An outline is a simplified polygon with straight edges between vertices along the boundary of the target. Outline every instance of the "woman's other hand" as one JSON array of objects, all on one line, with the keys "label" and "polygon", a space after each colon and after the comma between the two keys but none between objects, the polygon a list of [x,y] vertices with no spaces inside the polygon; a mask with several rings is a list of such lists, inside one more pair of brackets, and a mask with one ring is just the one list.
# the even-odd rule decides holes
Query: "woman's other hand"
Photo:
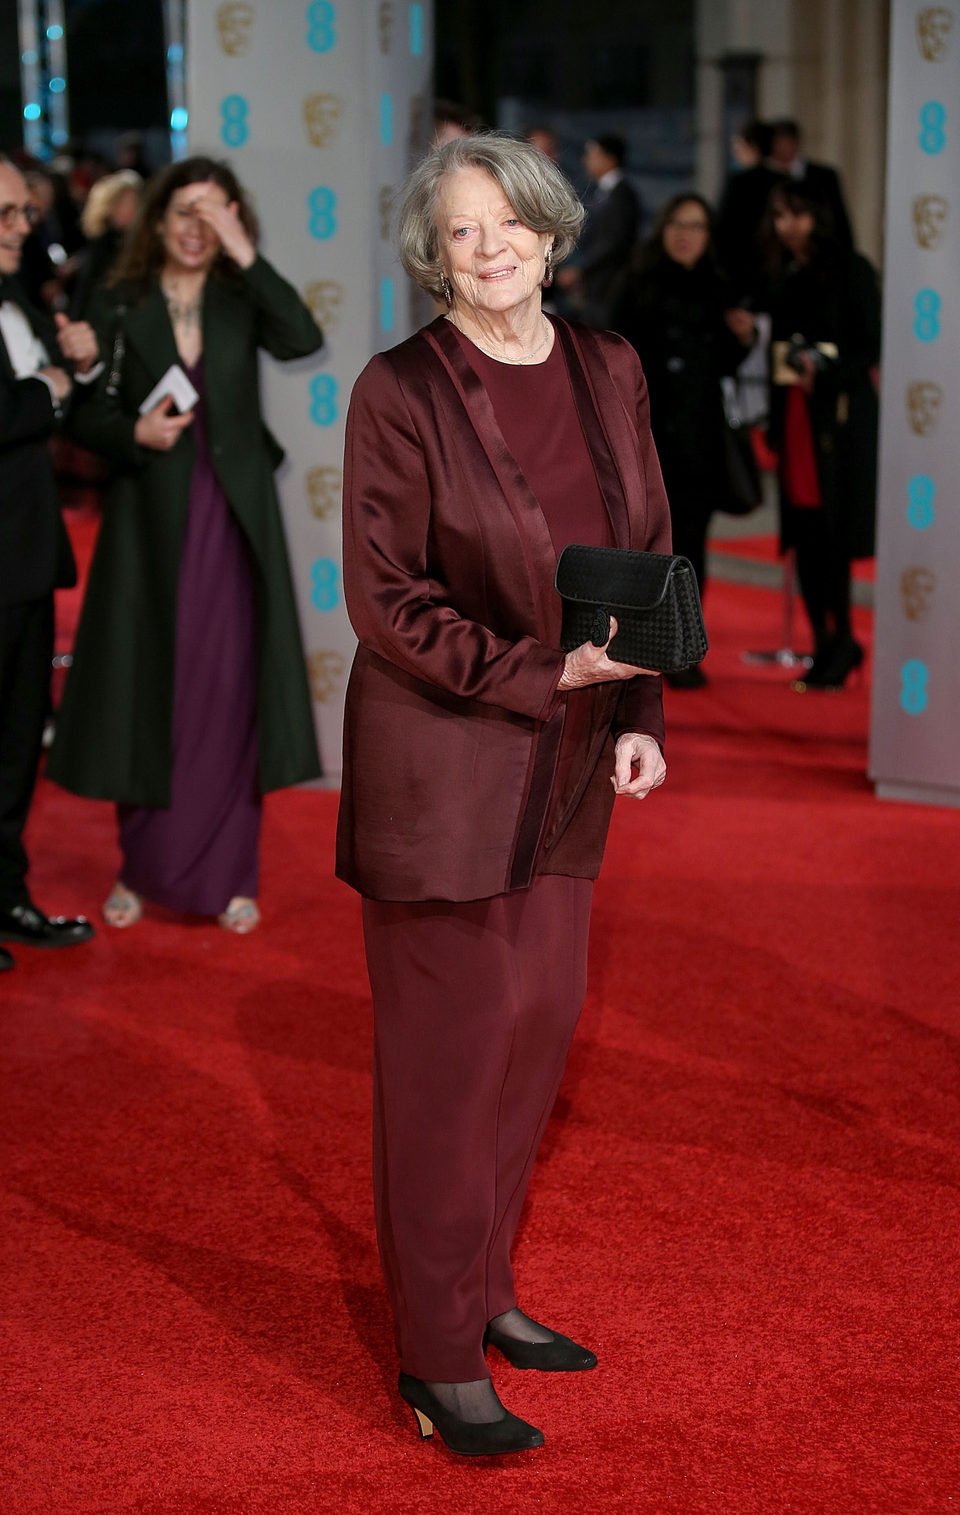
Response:
[{"label": "woman's other hand", "polygon": [[607,649],[617,631],[616,617],[610,616],[610,633],[607,643],[602,647],[588,642],[566,654],[564,671],[557,687],[560,692],[598,683],[629,679],[653,671],[613,661],[607,655]]},{"label": "woman's other hand", "polygon": [[211,195],[200,195],[191,202],[191,209],[216,235],[224,252],[242,269],[250,268],[256,259],[256,250],[240,219],[236,202],[225,205]]},{"label": "woman's other hand", "polygon": [[168,451],[175,445],[184,429],[193,422],[193,411],[181,415],[169,413],[173,402],[171,396],[167,395],[151,410],[137,420],[134,431],[134,439],[140,446],[159,451]]},{"label": "woman's other hand", "polygon": [[[666,776],[666,764],[659,746],[652,735],[629,733],[620,736],[616,742],[615,773],[610,778],[617,795],[644,799],[650,791],[663,783]],[[637,770],[634,778],[633,769]]]}]

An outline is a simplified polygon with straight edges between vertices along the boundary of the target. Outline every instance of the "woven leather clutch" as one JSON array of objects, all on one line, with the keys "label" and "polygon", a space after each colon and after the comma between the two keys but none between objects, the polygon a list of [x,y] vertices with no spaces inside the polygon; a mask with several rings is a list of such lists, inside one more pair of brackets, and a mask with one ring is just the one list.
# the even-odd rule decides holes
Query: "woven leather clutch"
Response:
[{"label": "woven leather clutch", "polygon": [[708,647],[696,577],[691,562],[682,556],[570,544],[561,553],[554,581],[563,601],[561,648],[567,652],[591,640],[601,646],[609,633],[609,614],[615,615],[619,628],[607,651],[612,660],[658,671],[674,671],[700,662]]}]

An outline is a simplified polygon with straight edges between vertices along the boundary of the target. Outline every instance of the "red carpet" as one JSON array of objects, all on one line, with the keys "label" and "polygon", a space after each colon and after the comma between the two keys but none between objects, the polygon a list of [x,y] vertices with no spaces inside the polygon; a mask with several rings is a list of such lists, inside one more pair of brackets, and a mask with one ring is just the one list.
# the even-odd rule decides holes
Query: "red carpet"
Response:
[{"label": "red carpet", "polygon": [[[536,1173],[516,1258],[524,1304],[598,1349],[601,1368],[583,1377],[539,1376],[492,1364],[505,1403],[546,1430],[545,1449],[500,1461],[463,1461],[420,1439],[395,1393],[390,1331],[374,1247],[368,1180],[369,1018],[355,898],[331,879],[334,795],[296,791],[269,802],[265,834],[264,929],[239,940],[210,925],[155,919],[66,953],[19,951],[16,971],[3,977],[3,1411],[0,1504],[3,1515],[300,1515],[310,1512],[636,1512],[640,1515],[903,1515],[960,1508],[957,1269],[960,1258],[960,1051],[955,942],[960,864],[955,813],[875,803],[864,777],[866,693],[794,696],[781,672],[743,669],[737,650],[774,641],[780,615],[775,594],[714,585],[707,605],[715,642],[707,691],[670,695],[669,784],[641,805],[621,802],[596,902],[590,994],[563,1093]],[[97,909],[115,866],[110,812],[41,785],[31,827],[35,894],[50,910]]]},{"label": "red carpet", "polygon": [[[779,560],[779,550],[778,537],[772,534],[763,534],[750,536],[710,537],[709,547],[712,552],[764,562],[774,563]],[[852,576],[855,581],[875,583],[875,558],[854,561],[852,568]]]}]

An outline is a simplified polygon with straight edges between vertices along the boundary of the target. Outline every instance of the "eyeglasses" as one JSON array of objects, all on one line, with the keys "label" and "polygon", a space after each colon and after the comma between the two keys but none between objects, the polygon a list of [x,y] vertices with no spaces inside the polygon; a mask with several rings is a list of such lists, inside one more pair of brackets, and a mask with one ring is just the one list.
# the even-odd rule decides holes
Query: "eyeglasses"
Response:
[{"label": "eyeglasses", "polygon": [[700,220],[694,221],[671,218],[665,223],[669,226],[682,231],[706,233],[709,229],[709,225],[706,221]]},{"label": "eyeglasses", "polygon": [[19,205],[10,203],[0,206],[0,225],[6,230],[11,230],[16,224],[18,216],[22,218],[31,229],[39,219],[39,211],[33,204]]}]

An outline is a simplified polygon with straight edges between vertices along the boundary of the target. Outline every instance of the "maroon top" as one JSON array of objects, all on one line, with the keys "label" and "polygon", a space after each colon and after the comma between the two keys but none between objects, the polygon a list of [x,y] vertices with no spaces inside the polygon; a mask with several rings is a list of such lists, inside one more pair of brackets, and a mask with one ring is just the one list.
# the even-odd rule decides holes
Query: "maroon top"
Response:
[{"label": "maroon top", "polygon": [[[507,446],[523,472],[543,512],[557,557],[571,543],[611,547],[617,546],[612,524],[600,489],[558,336],[549,357],[539,365],[514,365],[488,357],[454,327],[488,395]],[[565,719],[555,772],[538,851],[536,872],[542,867],[544,842],[559,815],[567,809],[579,781],[579,756],[590,725],[595,690],[589,687],[565,694]]]},{"label": "maroon top", "polygon": [[527,480],[543,511],[557,556],[570,543],[613,547],[616,543],[576,405],[559,337],[545,362],[534,365],[516,365],[490,358],[454,327],[471,364],[481,380],[491,402],[505,442]]}]

